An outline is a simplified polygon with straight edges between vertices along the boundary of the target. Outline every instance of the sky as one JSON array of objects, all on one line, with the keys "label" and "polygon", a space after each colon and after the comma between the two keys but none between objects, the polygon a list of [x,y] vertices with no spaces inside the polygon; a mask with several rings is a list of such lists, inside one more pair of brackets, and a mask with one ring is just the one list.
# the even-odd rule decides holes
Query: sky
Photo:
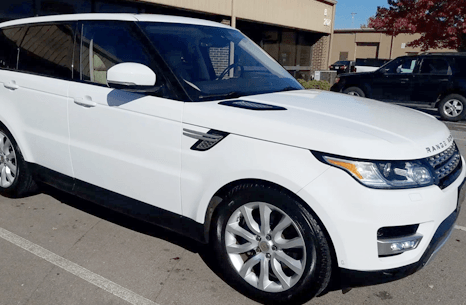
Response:
[{"label": "sky", "polygon": [[[336,12],[334,28],[336,29],[359,28],[361,24],[367,24],[368,18],[374,16],[377,10],[378,6],[388,7],[388,0],[337,0]],[[354,23],[353,25],[351,13],[357,13],[354,16]]]}]

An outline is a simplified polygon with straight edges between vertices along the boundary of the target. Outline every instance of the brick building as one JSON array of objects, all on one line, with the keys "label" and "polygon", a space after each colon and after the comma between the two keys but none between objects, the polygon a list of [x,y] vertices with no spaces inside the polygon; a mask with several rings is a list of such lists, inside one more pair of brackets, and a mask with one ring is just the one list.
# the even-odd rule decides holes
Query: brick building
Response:
[{"label": "brick building", "polygon": [[[149,13],[192,17],[211,20],[228,24],[239,29],[259,45],[296,77],[307,79],[317,70],[325,70],[329,64],[336,0],[143,0],[137,1],[129,0],[2,0],[0,3],[0,21],[26,17],[56,14],[73,13],[119,13],[123,12],[132,13]],[[219,69],[223,66],[219,62]]]}]

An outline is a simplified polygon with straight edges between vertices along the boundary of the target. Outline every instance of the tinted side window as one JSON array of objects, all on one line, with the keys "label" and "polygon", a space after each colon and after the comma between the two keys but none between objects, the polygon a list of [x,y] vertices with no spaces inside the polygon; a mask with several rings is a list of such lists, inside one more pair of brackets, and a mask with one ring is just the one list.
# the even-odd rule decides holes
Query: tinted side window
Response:
[{"label": "tinted side window", "polygon": [[150,67],[150,56],[137,35],[132,29],[134,25],[129,22],[106,21],[102,22],[96,22],[84,22],[81,27],[82,34],[80,58],[80,80],[89,81],[94,83],[107,84],[107,70],[118,63],[129,62],[140,63]]},{"label": "tinted side window", "polygon": [[72,63],[74,39],[72,24],[48,24],[44,25],[30,26],[21,45],[18,68],[21,71],[30,72],[53,77],[68,79],[72,78]]},{"label": "tinted side window", "polygon": [[426,58],[424,59],[423,59],[420,71],[421,74],[430,74],[445,75],[449,74],[449,66],[446,60],[445,60],[438,58]]},{"label": "tinted side window", "polygon": [[16,69],[17,64],[18,48],[24,36],[26,29],[25,27],[15,27],[17,28],[0,29],[0,68],[11,69]]},{"label": "tinted side window", "polygon": [[455,72],[459,75],[466,76],[466,57],[456,57],[455,60]]}]

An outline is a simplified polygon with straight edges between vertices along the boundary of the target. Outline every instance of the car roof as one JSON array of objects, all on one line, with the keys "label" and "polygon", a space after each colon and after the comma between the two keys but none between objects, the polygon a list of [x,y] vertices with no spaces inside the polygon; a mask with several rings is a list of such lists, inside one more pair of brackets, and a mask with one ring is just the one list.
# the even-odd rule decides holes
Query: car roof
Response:
[{"label": "car roof", "polygon": [[466,52],[425,52],[427,53],[422,53],[418,55],[420,56],[455,56],[466,56]]},{"label": "car roof", "polygon": [[70,14],[47,16],[35,17],[19,19],[0,23],[0,28],[19,25],[67,21],[90,20],[106,20],[144,22],[158,22],[169,23],[188,24],[227,28],[234,29],[229,26],[216,22],[205,20],[186,17],[151,14],[123,14],[119,13],[115,14],[107,13],[90,13],[88,14]]}]

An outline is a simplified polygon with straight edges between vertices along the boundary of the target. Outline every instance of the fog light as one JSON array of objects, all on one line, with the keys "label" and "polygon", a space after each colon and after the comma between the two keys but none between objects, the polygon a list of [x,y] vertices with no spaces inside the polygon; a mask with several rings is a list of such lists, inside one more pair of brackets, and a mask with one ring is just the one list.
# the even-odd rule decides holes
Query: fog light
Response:
[{"label": "fog light", "polygon": [[416,249],[420,242],[423,236],[420,234],[413,234],[415,235],[406,236],[398,238],[378,238],[377,243],[378,241],[378,253],[379,257],[388,256],[399,254],[403,253],[403,252],[411,250]]},{"label": "fog light", "polygon": [[415,242],[413,241],[407,241],[402,244],[402,248],[406,250],[413,248],[414,248]]}]

